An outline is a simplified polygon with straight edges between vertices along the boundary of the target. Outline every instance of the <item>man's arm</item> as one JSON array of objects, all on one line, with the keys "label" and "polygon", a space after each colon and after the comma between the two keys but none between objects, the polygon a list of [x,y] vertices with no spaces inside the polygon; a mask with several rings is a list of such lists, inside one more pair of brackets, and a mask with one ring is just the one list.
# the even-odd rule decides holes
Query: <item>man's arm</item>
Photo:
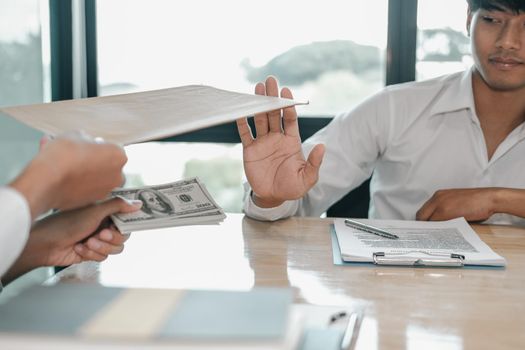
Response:
[{"label": "man's arm", "polygon": [[484,221],[490,218],[494,214],[499,213],[503,213],[525,218],[525,190],[519,189],[491,187],[492,188],[451,189],[437,191],[420,209],[416,215],[416,220],[430,220],[434,221],[447,220],[459,217],[464,217],[468,221]]},{"label": "man's arm", "polygon": [[127,159],[122,148],[116,145],[99,143],[80,133],[72,133],[48,143],[15,180],[2,190],[0,197],[0,206],[3,217],[0,227],[0,278],[21,252],[26,242],[32,221],[37,217],[53,208],[62,209],[68,209],[84,206],[106,197],[112,189],[122,183],[122,168]]},{"label": "man's arm", "polygon": [[[258,208],[257,190],[253,189],[254,194],[245,198],[244,212],[249,216],[261,220],[275,220],[293,215],[318,216],[325,212],[332,204],[370,177],[379,156],[385,152],[391,137],[391,95],[387,89],[368,99],[352,110],[337,116],[325,127],[302,144],[302,153],[309,158],[315,152],[319,150],[319,144],[324,145],[325,153],[319,170],[317,182],[298,199],[289,199],[277,207],[267,208],[268,204],[262,203]],[[247,144],[257,143],[257,139],[249,139]],[[254,184],[246,173],[249,183]],[[264,174],[264,166],[259,174]],[[247,158],[245,157],[245,169]],[[258,122],[255,118],[256,127]]]}]

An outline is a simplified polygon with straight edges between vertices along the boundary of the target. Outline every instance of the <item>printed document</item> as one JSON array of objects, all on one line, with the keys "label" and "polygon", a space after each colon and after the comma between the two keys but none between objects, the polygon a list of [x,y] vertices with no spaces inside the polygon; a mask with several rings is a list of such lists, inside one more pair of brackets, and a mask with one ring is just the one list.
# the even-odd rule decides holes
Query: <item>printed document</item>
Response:
[{"label": "printed document", "polygon": [[82,130],[94,137],[100,137],[107,141],[123,145],[152,140],[172,136],[231,121],[239,118],[301,104],[306,104],[289,99],[233,92],[202,85],[191,85],[165,89],[118,95],[79,99],[32,105],[8,107],[0,109],[1,111],[27,125],[50,135],[54,135],[73,130]]},{"label": "printed document", "polygon": [[397,235],[400,239],[391,239],[379,236],[346,226],[343,219],[335,219],[334,224],[342,259],[348,262],[373,262],[373,253],[384,253],[386,257],[415,258],[450,257],[451,253],[465,256],[464,265],[506,266],[505,259],[497,254],[480,239],[464,218],[453,219],[453,220],[436,222],[390,220],[370,220],[360,219],[359,222],[383,229]]}]

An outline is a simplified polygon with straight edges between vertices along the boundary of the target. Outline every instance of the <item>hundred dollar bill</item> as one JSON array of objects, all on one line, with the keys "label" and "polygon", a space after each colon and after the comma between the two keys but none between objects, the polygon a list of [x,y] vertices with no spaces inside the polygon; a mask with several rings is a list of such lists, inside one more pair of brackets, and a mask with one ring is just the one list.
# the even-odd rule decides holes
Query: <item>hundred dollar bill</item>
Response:
[{"label": "hundred dollar bill", "polygon": [[151,221],[144,224],[137,223],[129,224],[120,224],[119,230],[122,232],[130,232],[153,229],[171,227],[181,226],[198,225],[206,225],[217,224],[223,221],[226,216],[221,212],[216,214],[211,215],[191,217],[187,217],[179,219],[167,220]]},{"label": "hundred dollar bill", "polygon": [[143,202],[141,210],[132,213],[116,214],[112,216],[113,222],[123,232],[127,232],[154,228],[205,223],[221,222],[225,216],[222,208],[218,205],[197,177],[161,185],[138,187],[140,188],[120,189],[112,192],[112,196],[120,196],[129,199],[137,199]]}]

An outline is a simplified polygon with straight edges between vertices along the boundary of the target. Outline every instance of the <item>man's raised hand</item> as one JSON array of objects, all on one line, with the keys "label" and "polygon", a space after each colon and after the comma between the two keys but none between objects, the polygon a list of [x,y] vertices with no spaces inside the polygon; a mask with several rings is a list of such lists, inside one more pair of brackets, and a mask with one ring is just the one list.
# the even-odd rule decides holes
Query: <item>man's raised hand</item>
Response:
[{"label": "man's raised hand", "polygon": [[[299,199],[307,193],[310,188],[314,186],[317,181],[320,167],[324,153],[324,145],[316,145],[312,150],[306,160],[303,154],[295,106],[284,109],[258,114],[254,118],[256,133],[254,138],[246,118],[237,119],[237,124],[243,147],[243,158],[245,173],[253,191],[253,197],[255,204],[261,207],[275,207],[287,200]],[[259,82],[254,90],[257,95],[278,96],[278,84],[275,78],[269,77],[264,84]],[[292,99],[292,92],[287,88],[283,88],[280,94],[282,98]]]}]

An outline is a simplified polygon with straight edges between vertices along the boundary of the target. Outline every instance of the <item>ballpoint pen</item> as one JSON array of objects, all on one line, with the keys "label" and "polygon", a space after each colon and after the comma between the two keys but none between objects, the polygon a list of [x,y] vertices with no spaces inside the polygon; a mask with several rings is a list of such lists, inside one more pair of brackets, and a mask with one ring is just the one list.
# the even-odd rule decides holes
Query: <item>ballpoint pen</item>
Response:
[{"label": "ballpoint pen", "polygon": [[370,225],[364,224],[360,222],[353,220],[349,219],[345,219],[344,221],[346,226],[361,230],[370,233],[383,237],[391,239],[396,239],[400,238],[398,236],[394,234],[378,228]]}]

